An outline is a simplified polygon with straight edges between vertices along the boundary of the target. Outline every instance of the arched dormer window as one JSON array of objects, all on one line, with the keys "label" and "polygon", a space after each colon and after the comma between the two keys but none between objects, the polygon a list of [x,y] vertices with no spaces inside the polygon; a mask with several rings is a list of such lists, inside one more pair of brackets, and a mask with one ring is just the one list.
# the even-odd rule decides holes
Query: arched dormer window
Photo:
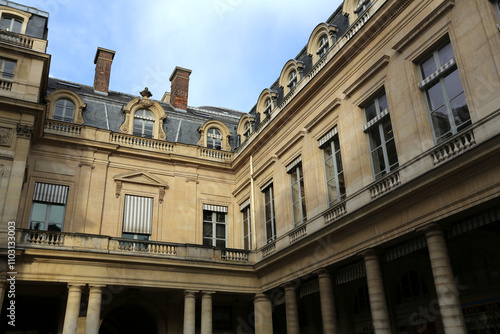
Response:
[{"label": "arched dormer window", "polygon": [[276,106],[276,101],[278,94],[276,91],[268,89],[264,89],[261,93],[258,100],[256,108],[256,112],[260,115],[260,120],[262,121],[267,118],[271,116],[272,109],[273,110]]},{"label": "arched dormer window", "polygon": [[248,114],[244,114],[240,119],[237,130],[237,133],[240,137],[240,143],[246,142],[244,141],[249,138],[252,132],[252,124],[254,120],[255,119],[251,118]]},{"label": "arched dormer window", "polygon": [[206,148],[228,151],[232,150],[229,144],[229,138],[231,134],[228,128],[225,124],[220,121],[212,120],[207,122],[202,126],[198,130],[201,135],[198,145]]},{"label": "arched dormer window", "polygon": [[61,98],[56,101],[54,108],[53,116],[52,119],[67,122],[73,122],[74,119],[75,105],[72,101],[66,98]]},{"label": "arched dormer window", "polygon": [[138,97],[130,101],[127,105],[123,107],[123,111],[125,114],[125,120],[120,129],[121,132],[138,136],[155,139],[164,140],[166,139],[166,134],[163,127],[164,120],[166,119],[167,115],[165,111],[157,101],[150,99],[152,95],[146,87],[141,93],[142,98]]},{"label": "arched dormer window", "polygon": [[69,122],[79,124],[84,124],[83,113],[86,107],[86,105],[81,97],[76,92],[66,89],[62,89],[51,92],[46,98],[47,102],[47,118],[58,121]]},{"label": "arched dormer window", "polygon": [[326,54],[331,47],[335,44],[337,36],[338,28],[336,26],[324,23],[321,23],[314,29],[309,39],[307,47],[307,53],[312,59],[314,64]]},{"label": "arched dormer window", "polygon": [[303,74],[302,72],[304,68],[304,64],[302,62],[292,59],[287,62],[284,67],[281,73],[279,81],[279,86],[283,87],[285,96],[293,90],[302,78]]},{"label": "arched dormer window", "polygon": [[6,31],[19,34],[25,34],[26,30],[27,24],[32,14],[14,8],[8,7],[2,7],[0,10],[0,30]]},{"label": "arched dormer window", "polygon": [[289,78],[287,86],[288,86],[290,90],[292,90],[294,89],[296,85],[298,80],[297,76],[297,72],[296,70],[292,70],[289,74]]},{"label": "arched dormer window", "polygon": [[138,109],[134,114],[133,135],[148,138],[153,138],[155,120],[154,115],[151,111],[144,109]]},{"label": "arched dormer window", "polygon": [[222,143],[223,139],[222,134],[217,128],[209,128],[207,132],[207,147],[213,149],[221,150],[222,148]]}]

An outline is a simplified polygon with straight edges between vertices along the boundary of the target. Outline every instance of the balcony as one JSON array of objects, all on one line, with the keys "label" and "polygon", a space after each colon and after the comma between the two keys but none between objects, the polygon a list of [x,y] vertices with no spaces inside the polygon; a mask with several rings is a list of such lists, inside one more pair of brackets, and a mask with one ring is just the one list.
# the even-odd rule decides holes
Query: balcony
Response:
[{"label": "balcony", "polygon": [[31,37],[21,34],[11,32],[3,30],[0,30],[0,42],[31,50],[44,53],[46,52],[47,42],[46,40]]},{"label": "balcony", "polygon": [[252,264],[256,262],[256,256],[254,252],[238,249],[220,249],[198,245],[192,245],[152,241],[125,239],[106,236],[78,233],[70,233],[21,229],[16,229],[16,248],[21,249],[48,249],[56,251],[67,251],[86,252],[109,254],[139,257],[147,257],[166,258],[170,259],[225,263]]}]

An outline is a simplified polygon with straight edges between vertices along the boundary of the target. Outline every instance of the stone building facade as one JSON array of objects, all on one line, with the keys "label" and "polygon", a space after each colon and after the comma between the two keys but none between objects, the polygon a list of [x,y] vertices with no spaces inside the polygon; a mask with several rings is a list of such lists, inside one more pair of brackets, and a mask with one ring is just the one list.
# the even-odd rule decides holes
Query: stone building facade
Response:
[{"label": "stone building facade", "polygon": [[[190,69],[177,67],[171,72],[172,90],[156,101],[147,87],[135,96],[113,91],[109,80],[115,51],[98,47],[95,58],[96,72],[93,87],[48,77],[50,57],[46,52],[48,12],[5,1],[0,1],[0,229],[2,319],[2,333],[347,333],[447,333],[496,333],[500,331],[500,6],[499,0],[346,0],[326,21],[316,26],[302,51],[284,65],[279,78],[259,95],[254,108],[247,113],[216,107],[189,107],[188,98]],[[13,306],[15,326],[8,324]]]}]

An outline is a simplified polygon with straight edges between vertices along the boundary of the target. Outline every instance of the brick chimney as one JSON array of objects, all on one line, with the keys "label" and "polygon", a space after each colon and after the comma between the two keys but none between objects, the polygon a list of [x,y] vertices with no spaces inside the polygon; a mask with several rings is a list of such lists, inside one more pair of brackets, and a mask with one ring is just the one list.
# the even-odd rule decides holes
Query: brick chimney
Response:
[{"label": "brick chimney", "polygon": [[112,62],[115,54],[115,51],[110,50],[98,47],[95,57],[94,62],[96,65],[95,71],[94,86],[94,91],[104,95],[108,95],[109,87],[110,75]]},{"label": "brick chimney", "polygon": [[192,71],[191,70],[179,67],[176,67],[173,72],[170,78],[171,83],[171,87],[170,104],[175,108],[183,110],[187,110],[188,93],[189,85],[189,77]]}]

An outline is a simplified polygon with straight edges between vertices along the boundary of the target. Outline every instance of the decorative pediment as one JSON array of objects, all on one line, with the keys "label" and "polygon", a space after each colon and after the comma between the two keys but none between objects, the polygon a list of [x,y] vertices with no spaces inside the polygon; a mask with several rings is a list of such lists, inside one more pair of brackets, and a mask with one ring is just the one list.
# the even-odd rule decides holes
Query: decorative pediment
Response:
[{"label": "decorative pediment", "polygon": [[169,186],[167,182],[147,172],[140,171],[138,172],[131,172],[113,176],[116,183],[116,199],[120,196],[122,188],[123,183],[131,183],[144,185],[155,186],[159,188],[159,199],[160,205],[163,201],[165,191],[169,189]]}]

